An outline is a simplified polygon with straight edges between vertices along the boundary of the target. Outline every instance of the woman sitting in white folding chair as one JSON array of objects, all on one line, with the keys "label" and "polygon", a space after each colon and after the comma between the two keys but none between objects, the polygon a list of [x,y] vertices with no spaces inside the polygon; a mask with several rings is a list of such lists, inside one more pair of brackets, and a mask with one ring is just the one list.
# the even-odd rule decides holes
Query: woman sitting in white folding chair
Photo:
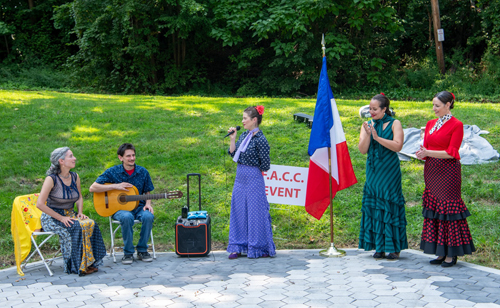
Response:
[{"label": "woman sitting in white folding chair", "polygon": [[[83,200],[81,192],[80,178],[77,173],[69,171],[75,167],[76,158],[68,147],[54,149],[50,158],[51,164],[41,190],[37,203],[37,207],[44,212],[41,217],[42,228],[46,231],[53,231],[59,235],[64,262],[64,271],[82,276],[95,272],[102,263],[102,258],[106,255],[106,251],[99,227],[95,222],[82,213],[83,207]],[[73,211],[76,202],[78,212]]]}]

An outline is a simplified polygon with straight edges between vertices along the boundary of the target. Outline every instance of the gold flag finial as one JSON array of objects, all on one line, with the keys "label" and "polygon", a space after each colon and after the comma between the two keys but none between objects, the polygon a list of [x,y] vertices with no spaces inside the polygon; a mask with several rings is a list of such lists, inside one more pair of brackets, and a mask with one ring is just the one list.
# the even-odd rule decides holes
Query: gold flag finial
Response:
[{"label": "gold flag finial", "polygon": [[323,57],[325,57],[325,50],[326,52],[325,41],[324,34],[322,34],[322,41],[321,41],[323,53]]}]

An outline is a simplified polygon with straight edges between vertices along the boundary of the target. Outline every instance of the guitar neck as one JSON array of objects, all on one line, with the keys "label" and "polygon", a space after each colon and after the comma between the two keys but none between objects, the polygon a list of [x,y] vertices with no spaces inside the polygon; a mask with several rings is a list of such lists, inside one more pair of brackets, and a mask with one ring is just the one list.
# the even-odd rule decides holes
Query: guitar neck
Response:
[{"label": "guitar neck", "polygon": [[171,195],[167,193],[162,193],[160,194],[149,194],[141,195],[125,196],[126,202],[135,201],[149,200],[164,199],[169,198]]}]

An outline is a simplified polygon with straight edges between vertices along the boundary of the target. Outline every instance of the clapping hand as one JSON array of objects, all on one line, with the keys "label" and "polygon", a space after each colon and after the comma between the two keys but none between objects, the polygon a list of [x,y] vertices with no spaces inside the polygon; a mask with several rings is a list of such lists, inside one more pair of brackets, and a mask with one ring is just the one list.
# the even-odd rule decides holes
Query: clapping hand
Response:
[{"label": "clapping hand", "polygon": [[368,124],[369,123],[365,121],[363,124],[363,128],[364,128],[366,133],[369,135],[371,135],[371,126],[372,125]]},{"label": "clapping hand", "polygon": [[421,145],[419,150],[416,153],[417,158],[421,159],[421,160],[425,158],[426,156],[427,158],[427,152],[426,154],[427,149],[423,146]]},{"label": "clapping hand", "polygon": [[371,133],[373,137],[374,140],[377,140],[379,137],[377,133],[377,132],[373,126],[372,124],[370,127],[371,131]]}]

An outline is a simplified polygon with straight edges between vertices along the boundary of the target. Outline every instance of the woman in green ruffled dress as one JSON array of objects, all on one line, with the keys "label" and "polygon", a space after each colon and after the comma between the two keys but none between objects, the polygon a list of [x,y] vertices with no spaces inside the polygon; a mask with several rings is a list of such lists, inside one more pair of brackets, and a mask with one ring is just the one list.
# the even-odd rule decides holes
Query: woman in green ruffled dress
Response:
[{"label": "woman in green ruffled dress", "polygon": [[403,147],[404,135],[401,123],[393,118],[389,109],[390,102],[385,95],[381,93],[373,97],[370,102],[370,113],[373,120],[363,123],[360,133],[359,149],[362,154],[367,154],[366,171],[366,180],[363,192],[362,209],[362,215],[360,227],[359,248],[367,251],[375,250],[374,258],[398,259],[401,250],[408,248],[406,231],[405,202],[402,192],[400,163],[397,153]]}]

